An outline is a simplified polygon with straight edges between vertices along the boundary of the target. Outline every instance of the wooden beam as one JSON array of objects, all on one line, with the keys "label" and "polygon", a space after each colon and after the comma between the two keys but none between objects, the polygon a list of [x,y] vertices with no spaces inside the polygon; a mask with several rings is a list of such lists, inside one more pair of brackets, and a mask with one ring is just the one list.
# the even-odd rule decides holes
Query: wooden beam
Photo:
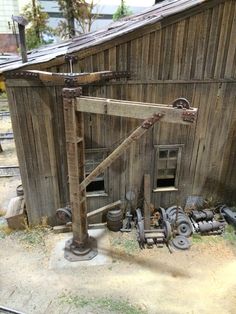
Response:
[{"label": "wooden beam", "polygon": [[104,71],[89,73],[55,73],[43,71],[35,70],[25,70],[27,71],[12,72],[6,73],[5,76],[7,78],[20,79],[39,80],[43,82],[52,82],[74,86],[84,85],[96,82],[103,80],[128,77],[129,73],[126,71]]},{"label": "wooden beam", "polygon": [[[160,122],[165,122],[183,124],[189,124],[189,122],[194,122],[197,116],[197,108],[185,109],[181,109],[173,108],[172,105],[136,102],[121,100],[110,99],[93,97],[86,97],[82,96],[84,97],[77,98],[77,103],[76,110],[80,112],[84,112],[100,114],[111,115],[130,118],[143,119],[159,113],[164,115]],[[192,121],[185,120],[188,115],[192,118]]]},{"label": "wooden beam", "polygon": [[116,207],[122,204],[121,200],[118,200],[118,201],[111,203],[100,208],[92,211],[87,214],[88,219],[90,217],[92,217],[109,209],[115,208]]},{"label": "wooden beam", "polygon": [[136,141],[140,138],[156,123],[161,119],[165,116],[164,115],[160,113],[156,114],[142,122],[142,125],[135,129],[117,148],[105,159],[86,177],[80,185],[80,189],[81,191],[85,190],[89,183],[93,181],[99,174],[103,173],[106,168],[108,167],[131,146],[132,143]]}]

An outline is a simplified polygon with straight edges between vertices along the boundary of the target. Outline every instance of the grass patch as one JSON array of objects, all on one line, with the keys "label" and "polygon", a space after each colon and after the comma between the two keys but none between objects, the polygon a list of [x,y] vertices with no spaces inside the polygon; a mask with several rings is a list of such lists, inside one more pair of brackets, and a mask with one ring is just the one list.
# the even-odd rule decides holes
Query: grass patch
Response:
[{"label": "grass patch", "polygon": [[133,305],[127,300],[108,298],[86,298],[88,297],[74,295],[69,293],[70,294],[64,294],[59,297],[60,301],[61,302],[59,303],[72,305],[77,308],[83,308],[87,307],[91,310],[101,309],[100,310],[102,311],[99,313],[103,313],[103,311],[108,311],[108,313],[137,314],[146,314],[147,312],[142,310],[137,307]]},{"label": "grass patch", "polygon": [[192,236],[192,242],[195,243],[201,243],[203,241],[203,237],[199,234],[198,233],[194,233]]},{"label": "grass patch", "polygon": [[207,244],[208,243],[218,243],[223,240],[222,236],[220,235],[202,235],[198,233],[194,233],[192,236],[192,242],[195,243],[199,243],[199,244],[203,243]]},{"label": "grass patch", "polygon": [[195,243],[218,243],[223,240],[234,246],[236,246],[236,235],[234,227],[232,225],[228,225],[225,227],[225,231],[221,234],[223,235],[209,235],[211,236],[205,235],[201,235],[197,233],[194,233],[192,236],[192,242]]},{"label": "grass patch", "polygon": [[236,235],[234,227],[231,225],[227,225],[225,229],[225,231],[223,235],[224,240],[234,246],[236,246]]},{"label": "grass patch", "polygon": [[0,225],[0,239],[4,239],[8,236],[14,232],[14,230],[13,230],[6,225]]},{"label": "grass patch", "polygon": [[[112,239],[111,242],[112,247],[114,247],[119,249],[122,251],[123,251],[128,254],[132,254],[130,255],[137,253],[139,250],[139,246],[137,241],[136,238],[132,237],[133,238],[127,238],[125,234],[124,235],[120,235],[117,237]],[[130,234],[129,234],[130,236],[132,235]]]},{"label": "grass patch", "polygon": [[37,226],[33,228],[29,228],[29,226],[26,230],[18,232],[18,237],[19,241],[25,244],[29,247],[34,247],[39,245],[44,246],[45,246],[45,237],[47,233],[48,235],[49,229],[41,226]]}]

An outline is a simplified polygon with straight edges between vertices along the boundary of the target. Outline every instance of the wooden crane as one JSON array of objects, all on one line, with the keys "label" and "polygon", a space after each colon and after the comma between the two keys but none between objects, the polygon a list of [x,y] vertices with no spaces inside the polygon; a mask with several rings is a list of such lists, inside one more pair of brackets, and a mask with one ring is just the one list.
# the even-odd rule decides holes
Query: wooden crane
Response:
[{"label": "wooden crane", "polygon": [[[187,100],[183,98],[178,99],[171,105],[135,102],[102,98],[82,96],[82,90],[81,86],[103,80],[125,77],[129,76],[129,72],[116,72],[108,71],[89,73],[52,73],[40,71],[31,71],[11,72],[7,73],[7,77],[42,80],[40,81],[45,82],[51,81],[65,84],[66,88],[63,89],[63,103],[64,109],[65,131],[67,150],[70,202],[72,213],[72,227],[73,235],[72,239],[66,242],[65,251],[65,257],[70,261],[88,260],[97,255],[96,240],[88,235],[87,211],[86,202],[86,186],[92,181],[116,160],[124,151],[128,149],[133,142],[141,138],[153,125],[159,121],[172,123],[185,124],[193,123],[196,119],[197,115],[197,109],[191,108]],[[136,129],[104,160],[85,178],[84,161],[85,150],[84,143],[84,129],[83,112],[116,116],[139,119],[143,120],[140,126]]]},{"label": "wooden crane", "polygon": [[[67,88],[63,89],[64,116],[65,120],[65,129],[67,148],[67,154],[69,181],[70,201],[72,212],[72,224],[73,238],[66,242],[65,253],[65,257],[70,261],[75,261],[91,259],[97,255],[96,244],[96,240],[88,235],[87,213],[86,200],[86,186],[92,181],[116,160],[124,151],[128,149],[133,142],[139,139],[158,121],[165,122],[186,124],[193,123],[197,116],[197,109],[190,107],[188,101],[184,99],[176,100],[171,106],[160,104],[146,103],[82,96],[80,87],[76,88]],[[145,121],[137,128],[105,159],[86,177],[84,167],[84,139],[83,112],[102,114],[141,119]]]}]

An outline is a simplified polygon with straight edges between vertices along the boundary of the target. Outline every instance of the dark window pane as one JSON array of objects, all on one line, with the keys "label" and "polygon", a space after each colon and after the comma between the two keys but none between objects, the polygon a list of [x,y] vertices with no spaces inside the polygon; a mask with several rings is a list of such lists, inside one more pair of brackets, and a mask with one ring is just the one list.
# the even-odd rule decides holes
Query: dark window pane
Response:
[{"label": "dark window pane", "polygon": [[104,184],[104,180],[101,180],[97,181],[92,181],[86,188],[86,192],[104,192],[105,189]]},{"label": "dark window pane", "polygon": [[157,188],[160,187],[174,187],[175,185],[175,178],[171,178],[169,179],[157,179]]},{"label": "dark window pane", "polygon": [[175,159],[170,159],[168,160],[168,164],[167,168],[170,169],[176,169],[177,167],[177,160]]},{"label": "dark window pane", "polygon": [[159,158],[168,158],[168,150],[160,150],[159,153]]},{"label": "dark window pane", "polygon": [[167,160],[163,159],[159,159],[158,162],[158,169],[166,169],[167,167]]},{"label": "dark window pane", "polygon": [[177,158],[178,153],[178,149],[171,149],[169,152],[169,158]]},{"label": "dark window pane", "polygon": [[166,169],[159,169],[158,172],[158,178],[165,178],[166,176]]},{"label": "dark window pane", "polygon": [[176,170],[174,169],[168,169],[167,172],[167,177],[170,178],[175,178],[175,176]]}]

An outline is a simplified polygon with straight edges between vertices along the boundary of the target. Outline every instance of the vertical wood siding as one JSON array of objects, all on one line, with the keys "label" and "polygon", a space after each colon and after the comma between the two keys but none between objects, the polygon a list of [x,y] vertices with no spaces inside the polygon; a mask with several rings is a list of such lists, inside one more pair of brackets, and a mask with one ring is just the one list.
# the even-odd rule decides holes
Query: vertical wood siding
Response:
[{"label": "vertical wood siding", "polygon": [[[88,57],[81,59],[78,52],[79,62],[73,66],[75,72],[83,71],[88,72],[107,70],[130,70],[131,78],[92,85],[84,88],[84,93],[94,96],[168,104],[178,97],[186,97],[194,107],[199,107],[199,116],[196,125],[192,126],[169,124],[158,124],[109,167],[109,192],[107,197],[92,197],[88,199],[88,211],[125,197],[125,192],[131,189],[136,191],[137,201],[142,199],[143,179],[144,173],[150,173],[152,183],[155,179],[154,166],[154,145],[163,144],[183,144],[179,191],[171,192],[152,192],[152,200],[156,206],[168,206],[177,202],[183,203],[186,197],[192,193],[223,200],[230,203],[236,201],[235,194],[236,171],[234,166],[236,161],[236,42],[236,1],[230,0],[197,14],[168,25],[168,19],[165,27],[134,39],[130,35],[130,39],[125,43],[106,47],[97,53],[93,49]],[[45,93],[43,87],[9,87],[8,91],[18,154],[24,186],[28,186],[27,196],[30,207],[30,218],[33,223],[43,214],[48,213],[52,218],[56,208],[68,199],[67,189],[66,166],[61,95],[59,87],[47,87]],[[85,143],[87,148],[107,147],[111,152],[141,121],[116,117],[91,114],[85,114]],[[68,72],[68,65],[63,65],[55,67],[43,69],[56,72]]]}]

